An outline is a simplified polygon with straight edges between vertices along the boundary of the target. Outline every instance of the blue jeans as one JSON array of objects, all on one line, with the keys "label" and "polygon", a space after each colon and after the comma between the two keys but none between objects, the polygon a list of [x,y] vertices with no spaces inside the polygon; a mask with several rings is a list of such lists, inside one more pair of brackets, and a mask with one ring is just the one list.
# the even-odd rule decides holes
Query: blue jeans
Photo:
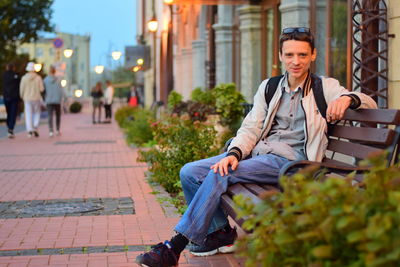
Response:
[{"label": "blue jeans", "polygon": [[222,176],[209,168],[221,159],[226,156],[226,153],[217,156],[185,164],[180,171],[180,177],[184,194],[188,205],[187,209],[175,228],[176,232],[180,233],[186,237],[191,241],[200,245],[204,244],[205,239],[207,234],[214,232],[225,227],[228,223],[227,216],[219,206],[221,195],[225,193],[229,185],[237,183],[252,183],[277,184],[278,180],[279,170],[286,164],[290,162],[288,159],[272,154],[259,155],[245,160],[240,161],[236,171],[229,170],[229,175]]}]

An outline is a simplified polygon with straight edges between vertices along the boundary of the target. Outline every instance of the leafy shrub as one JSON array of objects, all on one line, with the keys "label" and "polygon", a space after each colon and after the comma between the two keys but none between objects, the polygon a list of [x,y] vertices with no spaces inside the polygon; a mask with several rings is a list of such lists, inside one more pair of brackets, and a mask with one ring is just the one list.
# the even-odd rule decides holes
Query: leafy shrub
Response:
[{"label": "leafy shrub", "polygon": [[235,201],[238,205],[239,216],[249,216],[242,227],[254,231],[238,242],[240,254],[247,258],[246,266],[329,266],[333,267],[346,266],[398,266],[400,259],[400,171],[399,166],[388,167],[384,155],[373,157],[364,163],[373,166],[370,172],[365,175],[363,183],[354,186],[354,180],[350,174],[347,178],[330,177],[322,181],[316,181],[311,178],[316,170],[308,169],[289,178],[282,178],[281,183],[284,193],[266,193],[262,202],[256,205],[246,200],[241,196],[237,196]]},{"label": "leafy shrub", "polygon": [[182,102],[183,98],[183,96],[177,92],[173,90],[173,92],[172,90],[168,96],[168,107],[171,109],[173,109]]},{"label": "leafy shrub", "polygon": [[69,110],[72,113],[78,113],[80,112],[82,108],[82,104],[79,102],[76,101],[74,102],[70,105]]},{"label": "leafy shrub", "polygon": [[141,146],[150,141],[153,140],[153,135],[151,127],[151,123],[154,119],[154,113],[146,109],[136,108],[132,116],[133,116],[131,120],[125,120],[124,124],[127,141],[128,143],[133,144],[137,146]]},{"label": "leafy shrub", "polygon": [[215,99],[212,93],[212,90],[208,90],[204,91],[200,88],[198,87],[192,91],[191,96],[192,101],[201,103],[206,105],[215,106]]},{"label": "leafy shrub", "polygon": [[232,83],[228,84],[221,84],[211,90],[216,101],[215,104],[216,112],[221,115],[221,123],[226,126],[230,127],[236,124],[238,121],[242,119],[243,115],[243,107],[241,104],[245,102],[245,100],[243,96],[240,92],[236,90],[236,85]]},{"label": "leafy shrub", "polygon": [[179,180],[179,172],[182,166],[188,162],[197,160],[216,155],[218,149],[214,146],[215,132],[214,128],[210,125],[197,121],[193,121],[187,117],[169,116],[165,116],[163,119],[152,124],[152,129],[157,146],[144,151],[139,151],[139,161],[150,163],[149,169],[152,173],[152,179],[160,184],[169,192],[176,193],[181,191],[181,186]]},{"label": "leafy shrub", "polygon": [[124,128],[127,122],[134,119],[134,114],[137,108],[129,106],[122,106],[124,107],[120,107],[115,113],[115,119],[120,127],[123,128]]}]

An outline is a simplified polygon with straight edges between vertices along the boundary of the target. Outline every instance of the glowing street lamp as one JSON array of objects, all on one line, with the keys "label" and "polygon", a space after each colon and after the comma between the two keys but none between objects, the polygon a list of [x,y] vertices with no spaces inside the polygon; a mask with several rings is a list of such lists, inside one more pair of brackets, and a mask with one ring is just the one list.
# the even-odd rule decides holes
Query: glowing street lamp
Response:
[{"label": "glowing street lamp", "polygon": [[99,74],[103,73],[104,69],[104,66],[102,65],[97,65],[96,67],[95,65],[94,71],[98,74]]},{"label": "glowing street lamp", "polygon": [[70,58],[72,55],[74,51],[73,49],[65,49],[63,52],[65,57],[68,58]]},{"label": "glowing street lamp", "polygon": [[132,71],[133,69],[133,72],[136,72],[140,70],[142,68],[140,66],[137,66],[133,67]]},{"label": "glowing street lamp", "polygon": [[42,68],[42,64],[38,63],[37,63],[35,64],[34,65],[34,69],[36,72],[40,72],[40,71]]},{"label": "glowing street lamp", "polygon": [[122,52],[118,51],[113,51],[111,54],[112,58],[115,60],[119,60],[122,54]]},{"label": "glowing street lamp", "polygon": [[82,89],[78,89],[74,91],[74,93],[75,97],[80,98],[83,94],[83,90]]},{"label": "glowing street lamp", "polygon": [[164,3],[168,5],[173,4],[174,0],[164,0]]},{"label": "glowing street lamp", "polygon": [[61,79],[61,85],[62,87],[66,87],[67,83],[67,80],[63,79],[62,81]]},{"label": "glowing street lamp", "polygon": [[158,27],[158,22],[154,16],[150,21],[149,20],[147,25],[149,30],[149,31],[154,33],[155,32],[157,31]]},{"label": "glowing street lamp", "polygon": [[144,64],[144,60],[141,58],[140,57],[137,61],[137,63],[140,67],[141,66]]}]

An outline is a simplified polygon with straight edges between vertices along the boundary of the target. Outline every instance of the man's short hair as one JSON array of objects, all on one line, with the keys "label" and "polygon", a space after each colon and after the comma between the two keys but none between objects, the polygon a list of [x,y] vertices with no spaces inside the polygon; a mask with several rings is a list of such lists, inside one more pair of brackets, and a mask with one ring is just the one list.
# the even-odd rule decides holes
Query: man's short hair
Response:
[{"label": "man's short hair", "polygon": [[314,50],[315,46],[314,41],[314,37],[311,32],[309,28],[305,27],[289,27],[291,28],[286,28],[282,30],[282,32],[280,36],[279,44],[280,44],[279,49],[280,53],[282,53],[283,42],[290,40],[303,41],[309,43],[312,53]]}]

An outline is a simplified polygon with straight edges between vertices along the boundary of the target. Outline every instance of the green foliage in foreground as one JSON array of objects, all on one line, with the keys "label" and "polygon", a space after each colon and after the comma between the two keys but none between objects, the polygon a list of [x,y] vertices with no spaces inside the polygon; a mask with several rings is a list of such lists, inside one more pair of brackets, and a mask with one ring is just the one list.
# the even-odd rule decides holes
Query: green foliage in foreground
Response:
[{"label": "green foliage in foreground", "polygon": [[186,163],[216,155],[219,148],[215,147],[214,142],[216,133],[212,125],[208,125],[204,122],[194,121],[188,118],[175,116],[166,116],[152,125],[152,129],[157,145],[149,149],[140,151],[139,161],[150,163],[149,171],[153,173],[151,179],[160,184],[170,193],[177,193],[181,191],[181,186],[179,180],[179,172],[182,166]]},{"label": "green foliage in foreground", "polygon": [[235,200],[238,205],[239,216],[249,216],[243,226],[253,232],[238,242],[240,255],[246,258],[246,266],[303,266],[322,267],[329,266],[334,267],[350,266],[354,267],[369,266],[399,266],[400,258],[400,171],[399,166],[388,167],[383,155],[374,157],[362,164],[370,164],[374,167],[365,176],[363,183],[355,185],[351,175],[345,178],[330,177],[323,181],[316,181],[310,178],[315,170],[308,169],[291,177],[282,179],[281,183],[284,193],[266,193],[261,203],[255,205],[241,196],[237,196]]}]

